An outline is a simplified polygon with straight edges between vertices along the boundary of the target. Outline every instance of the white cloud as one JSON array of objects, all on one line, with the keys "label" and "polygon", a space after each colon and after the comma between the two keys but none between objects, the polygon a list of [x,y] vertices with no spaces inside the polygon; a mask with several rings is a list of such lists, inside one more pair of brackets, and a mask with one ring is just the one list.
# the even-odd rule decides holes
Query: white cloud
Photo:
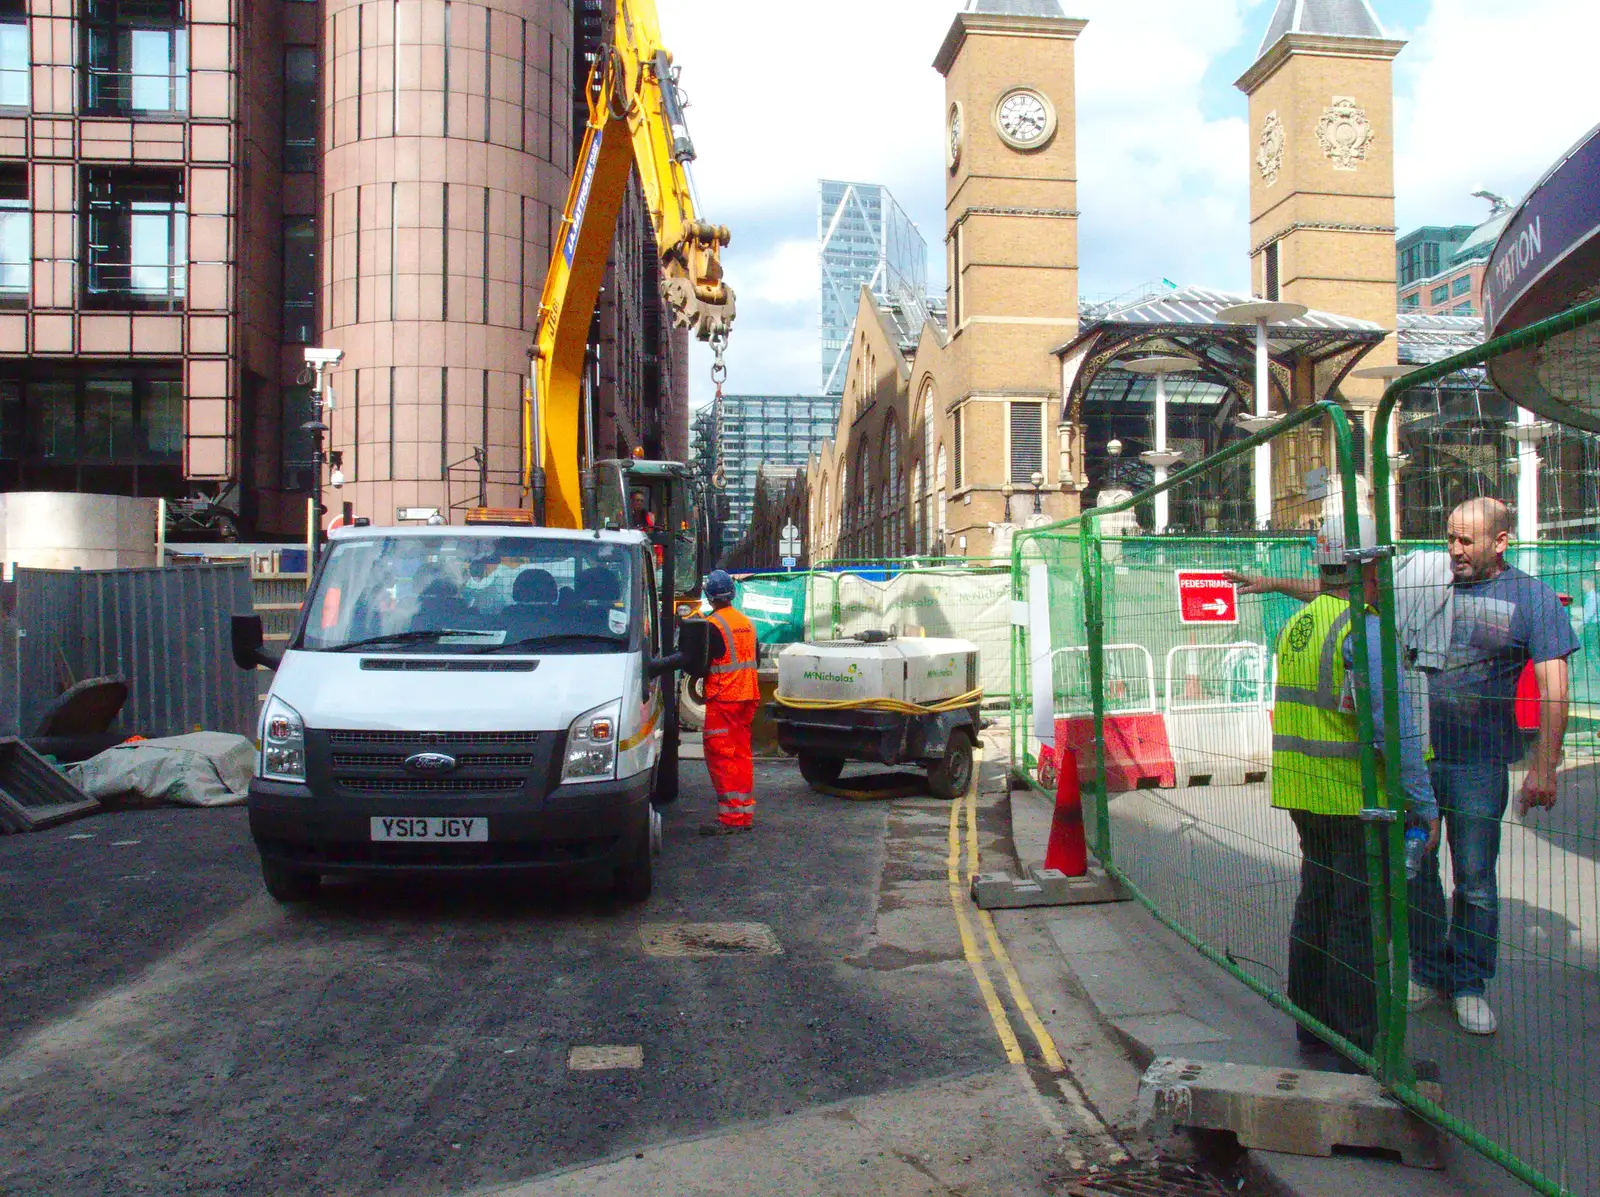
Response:
[{"label": "white cloud", "polygon": [[1071,7],[1091,22],[1077,44],[1081,289],[1087,294],[1114,294],[1159,278],[1224,287],[1242,285],[1247,275],[1247,142],[1243,95],[1237,96],[1236,113],[1206,117],[1208,75],[1216,59],[1241,41],[1258,37],[1246,0],[1082,0]]},{"label": "white cloud", "polygon": [[[684,68],[699,159],[695,173],[707,217],[733,227],[727,277],[741,295],[741,315],[729,348],[730,390],[810,393],[818,382],[816,180],[823,176],[885,183],[917,222],[930,246],[930,276],[942,279],[942,81],[931,65],[959,0],[812,0],[803,6],[760,0],[659,0],[664,36]],[[1249,146],[1245,99],[1231,84],[1251,61],[1276,0],[1070,0],[1063,7],[1090,22],[1077,47],[1081,288],[1087,294],[1113,295],[1161,277],[1234,289],[1247,287]],[[1600,4],[1583,0],[1375,0],[1381,17],[1412,41],[1396,63],[1397,222],[1400,227],[1481,220],[1485,208],[1468,194],[1481,183],[1515,199],[1596,120],[1589,59],[1600,40]],[[710,396],[709,355],[696,347],[692,390],[698,402]]]},{"label": "white cloud", "polygon": [[1505,195],[1515,203],[1555,160],[1600,119],[1594,96],[1594,47],[1600,43],[1600,6],[1586,0],[1435,0],[1396,63],[1397,221],[1402,231],[1422,224],[1475,223],[1487,215],[1482,202],[1469,196],[1480,185]]}]

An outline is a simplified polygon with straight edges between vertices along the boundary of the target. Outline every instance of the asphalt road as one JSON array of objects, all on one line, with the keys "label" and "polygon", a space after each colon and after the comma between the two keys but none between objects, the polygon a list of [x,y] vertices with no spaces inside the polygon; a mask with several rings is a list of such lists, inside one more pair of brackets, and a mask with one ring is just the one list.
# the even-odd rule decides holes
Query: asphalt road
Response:
[{"label": "asphalt road", "polygon": [[[643,908],[618,909],[593,888],[341,883],[314,906],[282,909],[262,892],[242,810],[157,810],[108,814],[38,835],[0,837],[0,1186],[4,1194],[228,1193],[463,1193],[637,1155],[647,1147],[805,1115],[836,1103],[962,1083],[1003,1088],[1012,1164],[1045,1175],[1070,1112],[1022,1094],[964,955],[945,887],[947,803],[851,803],[810,793],[790,765],[760,766],[758,830],[751,838],[704,840],[693,833],[712,801],[697,764],[685,763],[685,798],[668,812],[655,894]],[[689,958],[647,954],[640,927],[674,922],[764,924],[782,952]],[[638,1066],[586,1072],[569,1067],[574,1047],[624,1047]],[[937,1122],[938,1099],[916,1106]]]}]

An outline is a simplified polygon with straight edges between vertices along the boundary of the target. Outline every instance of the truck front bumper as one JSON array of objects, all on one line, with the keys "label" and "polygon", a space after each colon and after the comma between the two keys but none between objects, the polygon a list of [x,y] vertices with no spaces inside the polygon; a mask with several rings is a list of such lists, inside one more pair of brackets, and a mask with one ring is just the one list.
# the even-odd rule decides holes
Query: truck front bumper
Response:
[{"label": "truck front bumper", "polygon": [[[523,795],[437,798],[379,795],[327,798],[302,785],[254,779],[250,786],[248,805],[251,832],[262,858],[296,870],[321,874],[402,871],[496,873],[609,867],[630,862],[650,849],[650,774],[620,781],[558,787],[541,800]],[[375,818],[455,818],[485,818],[488,822],[488,842],[373,842],[372,823]]]}]

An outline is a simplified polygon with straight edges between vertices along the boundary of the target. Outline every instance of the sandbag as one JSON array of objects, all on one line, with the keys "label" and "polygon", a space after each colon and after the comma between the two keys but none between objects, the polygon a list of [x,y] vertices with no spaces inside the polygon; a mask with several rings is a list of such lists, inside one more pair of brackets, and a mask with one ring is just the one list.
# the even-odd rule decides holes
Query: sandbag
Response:
[{"label": "sandbag", "polygon": [[140,741],[116,746],[67,771],[69,777],[84,793],[108,803],[119,799],[203,807],[234,805],[244,802],[258,755],[252,741],[234,734],[202,732],[176,737]]}]

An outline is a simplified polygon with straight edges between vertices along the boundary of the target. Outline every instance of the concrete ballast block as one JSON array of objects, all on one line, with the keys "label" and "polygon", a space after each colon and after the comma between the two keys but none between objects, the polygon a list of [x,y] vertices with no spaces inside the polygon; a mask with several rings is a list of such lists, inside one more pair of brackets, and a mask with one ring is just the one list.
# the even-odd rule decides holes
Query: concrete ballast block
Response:
[{"label": "concrete ballast block", "polygon": [[1383,1091],[1372,1077],[1305,1070],[1259,1067],[1161,1056],[1152,1062],[1140,1082],[1140,1109],[1146,1121],[1203,1130],[1234,1132],[1244,1148],[1328,1158],[1337,1147],[1395,1152],[1408,1167],[1443,1168],[1438,1131]]},{"label": "concrete ballast block", "polygon": [[1091,865],[1085,877],[1069,877],[1057,870],[1032,867],[1027,878],[1015,878],[1004,872],[979,874],[973,878],[971,885],[972,901],[981,909],[1013,909],[1029,907],[1106,903],[1127,900],[1119,886],[1098,865]]}]

